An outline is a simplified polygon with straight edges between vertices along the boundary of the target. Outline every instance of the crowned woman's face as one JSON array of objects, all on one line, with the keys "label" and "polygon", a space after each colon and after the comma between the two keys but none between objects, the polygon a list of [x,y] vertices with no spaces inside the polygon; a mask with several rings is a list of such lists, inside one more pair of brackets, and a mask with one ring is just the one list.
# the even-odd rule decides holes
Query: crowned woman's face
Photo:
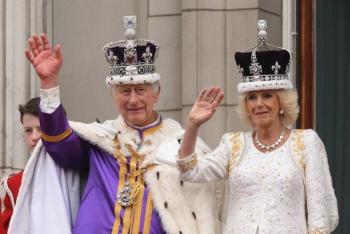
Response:
[{"label": "crowned woman's face", "polygon": [[272,126],[272,125],[280,122],[279,114],[280,108],[279,98],[277,94],[277,90],[262,90],[260,91],[253,91],[248,93],[246,97],[246,104],[248,113],[254,126],[258,128],[263,128]]}]

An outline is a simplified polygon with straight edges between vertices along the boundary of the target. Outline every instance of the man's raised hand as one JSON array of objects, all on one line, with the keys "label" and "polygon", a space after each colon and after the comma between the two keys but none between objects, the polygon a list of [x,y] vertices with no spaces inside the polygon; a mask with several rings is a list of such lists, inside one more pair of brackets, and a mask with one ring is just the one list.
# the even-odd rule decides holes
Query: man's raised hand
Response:
[{"label": "man's raised hand", "polygon": [[41,89],[48,89],[54,87],[58,85],[58,74],[60,69],[63,62],[63,57],[61,51],[61,47],[58,43],[53,51],[49,42],[46,35],[43,33],[40,37],[35,34],[27,40],[29,45],[28,49],[25,49],[25,53],[27,58],[33,66],[41,81]]}]

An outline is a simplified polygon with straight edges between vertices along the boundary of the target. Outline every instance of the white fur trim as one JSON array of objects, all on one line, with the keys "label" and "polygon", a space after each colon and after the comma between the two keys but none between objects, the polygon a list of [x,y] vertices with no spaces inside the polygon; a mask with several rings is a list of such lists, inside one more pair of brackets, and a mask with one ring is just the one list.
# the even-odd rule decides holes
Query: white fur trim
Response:
[{"label": "white fur trim", "polygon": [[[117,119],[113,120],[108,120],[102,124],[96,123],[97,122],[88,124],[77,122],[69,122],[72,129],[77,132],[79,136],[88,141],[92,144],[97,146],[103,149],[113,155],[113,140],[117,133],[121,133],[118,136],[121,146],[121,152],[128,156],[128,151],[125,145],[130,145],[133,149],[137,149],[137,144],[140,140],[138,133],[135,129],[129,127],[120,115]],[[162,127],[157,131],[150,135],[145,137],[144,141],[151,142],[151,144],[144,144],[138,151],[140,154],[145,155],[145,160],[143,164],[152,163],[155,158],[155,152],[160,143],[167,138],[174,138],[182,128],[179,123],[171,119],[165,119],[162,123]]]},{"label": "white fur trim", "polygon": [[292,89],[293,87],[292,83],[288,80],[273,80],[269,81],[264,81],[246,82],[242,82],[238,84],[237,89],[240,94],[252,91],[265,90],[285,89]]},{"label": "white fur trim", "polygon": [[126,75],[122,76],[118,75],[114,76],[109,76],[106,78],[106,82],[107,86],[116,85],[124,85],[137,84],[154,83],[160,80],[160,75],[157,73],[151,73],[153,74],[135,75]]},{"label": "white fur trim", "polygon": [[98,123],[91,123],[89,124],[78,122],[69,121],[69,124],[76,133],[82,138],[90,142],[90,143],[99,147],[111,154],[113,154],[113,139],[117,132],[115,129],[111,129],[106,126],[103,125]]}]

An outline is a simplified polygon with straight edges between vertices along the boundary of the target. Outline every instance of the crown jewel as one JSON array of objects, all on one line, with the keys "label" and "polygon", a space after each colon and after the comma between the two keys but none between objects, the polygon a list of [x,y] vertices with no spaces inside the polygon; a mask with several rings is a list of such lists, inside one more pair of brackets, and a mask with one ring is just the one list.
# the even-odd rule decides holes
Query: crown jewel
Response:
[{"label": "crown jewel", "polygon": [[[257,46],[245,52],[235,52],[235,59],[241,79],[241,81],[238,85],[238,92],[241,93],[257,90],[272,89],[288,89],[293,88],[289,78],[289,69],[291,57],[290,52],[282,48],[272,46],[267,42],[268,38],[267,31],[267,24],[265,20],[259,20],[257,24],[258,31],[257,42]],[[263,45],[269,50],[258,51],[258,48],[262,46]]]},{"label": "crown jewel", "polygon": [[136,16],[123,16],[123,24],[125,31],[126,40],[123,40],[106,44],[103,49],[105,54],[106,59],[110,66],[110,71],[106,81],[108,85],[117,84],[127,84],[148,83],[152,83],[159,79],[159,75],[154,71],[156,71],[154,63],[156,60],[158,55],[159,45],[155,41],[144,39],[136,39],[136,26],[137,28],[136,20]]}]

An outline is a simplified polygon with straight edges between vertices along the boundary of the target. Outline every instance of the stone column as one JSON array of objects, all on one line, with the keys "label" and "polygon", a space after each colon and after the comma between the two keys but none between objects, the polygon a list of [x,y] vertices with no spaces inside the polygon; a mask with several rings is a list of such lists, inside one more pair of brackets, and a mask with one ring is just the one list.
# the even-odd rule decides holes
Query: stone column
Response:
[{"label": "stone column", "polygon": [[5,115],[4,117],[5,111],[5,98],[6,94],[5,83],[6,74],[5,67],[5,54],[4,52],[6,48],[5,45],[6,45],[5,36],[4,24],[6,15],[5,16],[6,8],[5,10],[6,2],[7,1],[0,1],[0,35],[0,78],[0,113],[0,153],[1,159],[0,163],[1,167],[0,176],[2,176],[2,172],[6,162],[5,138]]},{"label": "stone column", "polygon": [[182,64],[181,37],[182,32],[181,27],[181,0],[149,0],[148,21],[148,38],[157,41],[160,45],[160,50],[158,59],[156,63],[156,67],[161,77],[161,97],[157,107],[164,117],[169,117],[181,122],[182,116],[182,87],[183,83],[181,77]]},{"label": "stone column", "polygon": [[[216,84],[225,90],[226,85],[226,52],[227,48],[226,37],[226,0],[208,1],[191,1],[183,0],[182,5],[183,19],[182,17],[183,29],[183,78],[183,122],[185,123],[188,113],[196,97],[202,89]],[[214,117],[201,128],[200,136],[211,146],[215,146],[219,141],[220,137],[227,128],[226,117],[226,100],[222,105],[218,108]]]},{"label": "stone column", "polygon": [[50,0],[33,0],[29,1],[23,0],[3,0],[1,3],[1,12],[0,49],[1,53],[0,62],[0,72],[1,76],[0,91],[0,108],[1,112],[0,117],[0,130],[1,138],[0,144],[1,154],[1,165],[0,176],[11,171],[15,171],[23,168],[29,156],[27,149],[23,140],[23,130],[19,118],[18,105],[24,103],[30,98],[38,95],[38,91],[36,79],[34,74],[25,58],[24,51],[27,45],[27,39],[32,32],[42,32],[47,24],[43,24],[45,16],[46,8],[49,4]]}]

